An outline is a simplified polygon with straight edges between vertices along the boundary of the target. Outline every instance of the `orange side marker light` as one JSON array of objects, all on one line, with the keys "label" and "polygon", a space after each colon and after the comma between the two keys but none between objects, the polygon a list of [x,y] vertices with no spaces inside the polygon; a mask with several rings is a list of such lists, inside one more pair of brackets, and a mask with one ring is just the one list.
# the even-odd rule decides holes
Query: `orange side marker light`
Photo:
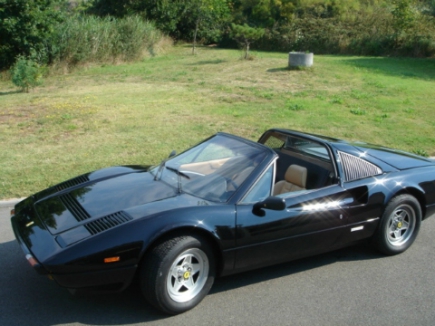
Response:
[{"label": "orange side marker light", "polygon": [[118,256],[114,256],[116,257],[112,257],[104,258],[104,263],[111,263],[118,262],[120,261],[120,257]]}]

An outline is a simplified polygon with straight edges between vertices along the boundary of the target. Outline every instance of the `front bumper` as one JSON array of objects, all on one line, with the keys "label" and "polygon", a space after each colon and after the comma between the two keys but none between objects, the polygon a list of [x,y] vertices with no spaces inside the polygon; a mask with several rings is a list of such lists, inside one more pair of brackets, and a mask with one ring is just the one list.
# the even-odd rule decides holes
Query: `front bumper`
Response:
[{"label": "front bumper", "polygon": [[24,240],[18,231],[18,219],[14,216],[12,216],[11,221],[12,227],[15,237],[17,240],[25,256],[25,257],[31,266],[40,274],[46,275],[48,272],[43,266],[36,258],[27,246]]},{"label": "front bumper", "polygon": [[[33,221],[37,221],[31,210],[26,212],[22,211],[11,217],[12,228],[15,236],[25,256],[29,263],[39,274],[46,275],[61,286],[72,289],[88,289],[109,288],[117,291],[125,288],[130,284],[134,277],[137,269],[137,264],[136,259],[126,260],[124,265],[120,266],[111,266],[103,265],[100,270],[94,266],[91,270],[85,271],[80,271],[76,268],[83,269],[79,263],[74,266],[64,266],[63,271],[53,271],[50,266],[44,266],[42,262],[63,250],[62,249],[51,234],[41,224]],[[135,253],[139,250],[140,246],[138,244],[132,255],[135,257]],[[130,252],[125,250],[120,250],[126,252]]]},{"label": "front bumper", "polygon": [[116,291],[124,290],[130,284],[134,277],[138,266],[129,266],[127,267],[121,267],[112,269],[108,269],[83,273],[69,274],[56,274],[50,275],[60,286],[71,289],[110,289]]}]

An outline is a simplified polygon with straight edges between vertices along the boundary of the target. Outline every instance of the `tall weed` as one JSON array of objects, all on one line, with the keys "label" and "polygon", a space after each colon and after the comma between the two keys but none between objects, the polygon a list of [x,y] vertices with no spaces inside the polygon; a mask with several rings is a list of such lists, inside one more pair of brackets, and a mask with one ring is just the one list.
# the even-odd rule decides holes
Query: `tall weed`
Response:
[{"label": "tall weed", "polygon": [[71,16],[58,29],[53,38],[49,43],[52,62],[63,63],[71,66],[93,62],[104,62],[127,61],[137,60],[143,56],[146,52],[153,53],[153,48],[162,38],[163,34],[157,30],[153,24],[142,19],[138,16],[131,16],[124,18],[85,16]]}]

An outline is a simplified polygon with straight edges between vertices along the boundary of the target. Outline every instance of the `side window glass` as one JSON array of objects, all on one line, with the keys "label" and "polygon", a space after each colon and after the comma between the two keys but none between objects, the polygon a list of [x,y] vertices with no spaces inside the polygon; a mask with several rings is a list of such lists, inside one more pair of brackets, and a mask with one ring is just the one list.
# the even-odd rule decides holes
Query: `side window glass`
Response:
[{"label": "side window glass", "polygon": [[260,178],[247,195],[244,199],[242,203],[253,203],[261,201],[270,196],[272,187],[274,167],[276,165],[272,164],[268,169]]}]

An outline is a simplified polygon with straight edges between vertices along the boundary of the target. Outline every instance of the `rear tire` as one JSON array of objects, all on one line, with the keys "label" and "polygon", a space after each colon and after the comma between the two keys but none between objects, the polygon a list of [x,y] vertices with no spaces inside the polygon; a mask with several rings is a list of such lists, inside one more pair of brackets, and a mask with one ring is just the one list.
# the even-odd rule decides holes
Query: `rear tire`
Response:
[{"label": "rear tire", "polygon": [[402,253],[410,247],[416,238],[420,227],[422,215],[420,204],[416,198],[410,195],[400,195],[393,198],[387,205],[381,219],[379,227],[374,236],[374,243],[377,249],[383,253],[388,255],[392,255]]},{"label": "rear tire", "polygon": [[215,275],[215,263],[212,249],[205,240],[198,236],[181,236],[169,239],[155,246],[145,258],[142,264],[140,274],[141,290],[148,302],[160,310],[171,315],[182,313],[195,307],[208,293],[214,281]]}]

